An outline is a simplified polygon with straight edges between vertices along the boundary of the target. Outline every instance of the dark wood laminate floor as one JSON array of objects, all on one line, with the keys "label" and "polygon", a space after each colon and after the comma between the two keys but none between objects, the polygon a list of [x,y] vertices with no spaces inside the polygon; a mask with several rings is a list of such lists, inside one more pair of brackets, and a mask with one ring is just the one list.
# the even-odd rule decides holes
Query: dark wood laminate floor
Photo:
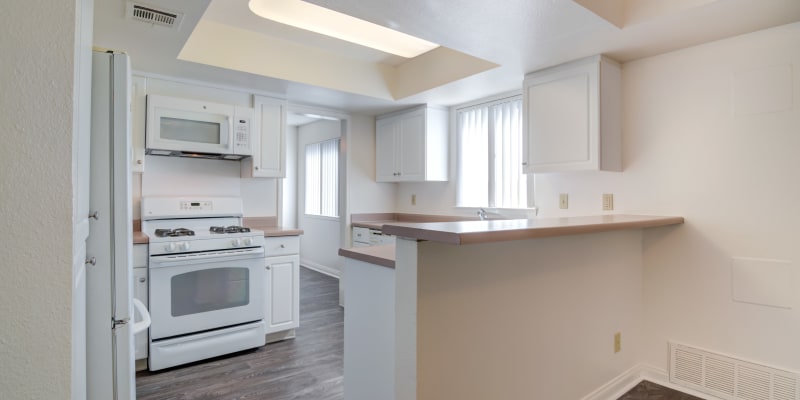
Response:
[{"label": "dark wood laminate floor", "polygon": [[[136,376],[137,400],[224,400],[232,399],[307,400],[343,400],[343,310],[338,305],[338,280],[305,268],[300,268],[300,325],[296,338],[276,343],[272,343],[258,349],[241,352],[156,372],[140,371]],[[644,380],[618,400],[696,400],[700,399]]]},{"label": "dark wood laminate floor", "polygon": [[258,349],[241,352],[156,372],[140,371],[136,376],[137,400],[261,399],[278,400],[300,399],[343,400],[343,310],[338,305],[338,279],[300,267],[300,325],[296,338],[266,345]]},{"label": "dark wood laminate floor", "polygon": [[702,400],[700,398],[677,391],[648,381],[643,381],[617,400]]}]

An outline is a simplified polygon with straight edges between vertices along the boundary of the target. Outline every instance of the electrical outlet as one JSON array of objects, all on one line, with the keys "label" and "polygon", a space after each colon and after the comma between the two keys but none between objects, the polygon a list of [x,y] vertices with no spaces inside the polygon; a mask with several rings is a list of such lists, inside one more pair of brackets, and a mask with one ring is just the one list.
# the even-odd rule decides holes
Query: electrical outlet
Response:
[{"label": "electrical outlet", "polygon": [[566,193],[561,193],[559,197],[559,208],[562,209],[568,209],[568,194]]},{"label": "electrical outlet", "polygon": [[412,194],[411,197],[411,205],[416,205],[416,194]]},{"label": "electrical outlet", "polygon": [[618,332],[614,334],[614,353],[619,353],[621,350],[621,332]]},{"label": "electrical outlet", "polygon": [[610,211],[614,209],[614,203],[613,194],[607,193],[602,195],[602,209],[605,211]]}]

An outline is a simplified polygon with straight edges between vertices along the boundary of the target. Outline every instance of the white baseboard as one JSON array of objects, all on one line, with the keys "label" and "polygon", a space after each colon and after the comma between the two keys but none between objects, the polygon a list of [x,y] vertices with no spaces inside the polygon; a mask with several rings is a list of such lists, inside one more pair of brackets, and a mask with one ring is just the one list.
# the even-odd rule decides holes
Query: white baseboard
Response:
[{"label": "white baseboard", "polygon": [[610,381],[586,396],[582,400],[616,400],[638,384],[644,380],[688,394],[707,400],[720,400],[719,398],[671,383],[667,371],[661,369],[647,364],[638,364]]},{"label": "white baseboard", "polygon": [[330,267],[307,260],[302,260],[301,258],[300,264],[301,266],[324,274],[338,279],[340,278],[340,272],[338,269]]},{"label": "white baseboard", "polygon": [[581,399],[582,400],[616,400],[643,380],[642,376],[642,365],[636,365],[613,379]]}]

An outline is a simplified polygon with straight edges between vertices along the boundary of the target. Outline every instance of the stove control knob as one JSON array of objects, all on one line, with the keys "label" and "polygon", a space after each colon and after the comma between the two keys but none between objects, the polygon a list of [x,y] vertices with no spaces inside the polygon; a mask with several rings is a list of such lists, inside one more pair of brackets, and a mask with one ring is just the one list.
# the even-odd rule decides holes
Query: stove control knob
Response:
[{"label": "stove control knob", "polygon": [[182,242],[178,245],[180,250],[184,251],[188,251],[190,248],[190,243],[188,242]]},{"label": "stove control knob", "polygon": [[175,243],[169,243],[164,246],[164,250],[168,252],[172,252],[176,250],[176,246]]},{"label": "stove control knob", "polygon": [[241,245],[241,240],[238,238],[232,240],[232,246],[235,247],[240,247]]},{"label": "stove control knob", "polygon": [[252,245],[252,239],[248,237],[243,239],[243,242],[245,246],[249,246]]}]

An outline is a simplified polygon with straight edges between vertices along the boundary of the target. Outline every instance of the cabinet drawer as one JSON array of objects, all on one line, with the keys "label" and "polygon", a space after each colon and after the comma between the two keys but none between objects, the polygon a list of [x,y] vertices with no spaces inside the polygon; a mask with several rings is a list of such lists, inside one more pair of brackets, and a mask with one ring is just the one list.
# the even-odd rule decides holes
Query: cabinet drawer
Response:
[{"label": "cabinet drawer", "polygon": [[147,267],[148,263],[148,244],[137,244],[133,246],[133,253],[132,257],[133,267]]},{"label": "cabinet drawer", "polygon": [[299,254],[299,237],[295,236],[286,236],[284,237],[271,237],[265,238],[265,254],[267,257],[292,254]]}]

